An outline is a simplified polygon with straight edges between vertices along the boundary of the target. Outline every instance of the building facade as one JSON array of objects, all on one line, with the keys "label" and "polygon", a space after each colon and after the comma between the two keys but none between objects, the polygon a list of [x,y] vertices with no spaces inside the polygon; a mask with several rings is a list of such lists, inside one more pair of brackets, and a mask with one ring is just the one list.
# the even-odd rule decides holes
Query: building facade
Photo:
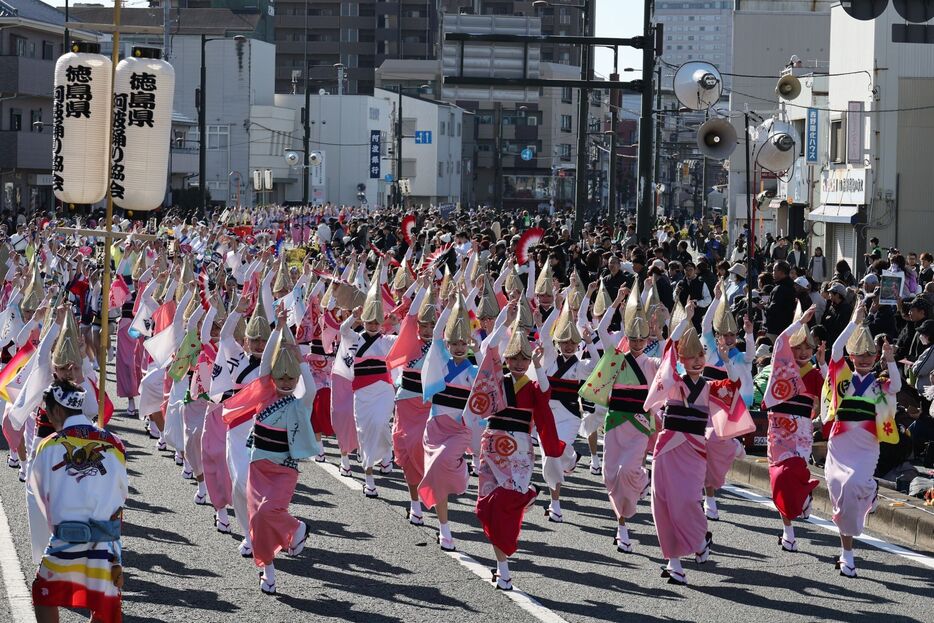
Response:
[{"label": "building facade", "polygon": [[[1,0],[0,5],[0,213],[30,215],[53,208],[54,202],[51,185],[51,162],[52,148],[51,115],[54,67],[64,48],[64,16],[56,9],[37,0]],[[72,39],[93,41],[97,38],[91,33],[71,30]]]},{"label": "building facade", "polygon": [[[856,271],[862,272],[867,240],[875,235],[883,248],[896,247],[905,253],[929,251],[931,247],[931,206],[930,195],[931,163],[934,159],[934,127],[928,107],[934,99],[934,44],[893,42],[895,30],[906,23],[891,2],[883,15],[873,21],[860,21],[850,17],[839,5],[831,8],[828,151],[821,180],[821,201],[807,216],[823,233],[823,242],[829,255],[848,260]],[[930,28],[934,22],[917,26]]]},{"label": "building facade", "polygon": [[[655,17],[657,22],[663,25],[664,33],[662,56],[665,63],[675,66],[691,61],[700,60],[712,63],[724,73],[732,73],[732,35],[734,0],[657,0],[655,4]],[[725,75],[724,81],[728,86],[730,77]]]},{"label": "building facade", "polygon": [[[794,56],[809,68],[824,71],[828,64],[830,53],[830,12],[828,4],[809,0],[737,0],[733,18],[733,78],[729,96],[730,120],[741,142],[728,160],[728,220],[731,234],[734,238],[746,223],[747,194],[756,195],[762,188],[776,190],[778,182],[773,175],[761,173],[756,165],[748,180],[742,141],[746,134],[743,112],[753,112],[764,118],[783,115],[776,100],[775,88],[782,71],[790,65]],[[761,239],[770,227],[776,233],[787,234],[787,230],[781,230],[774,225],[777,217],[773,207],[766,207],[755,221],[762,222],[756,233]]]}]

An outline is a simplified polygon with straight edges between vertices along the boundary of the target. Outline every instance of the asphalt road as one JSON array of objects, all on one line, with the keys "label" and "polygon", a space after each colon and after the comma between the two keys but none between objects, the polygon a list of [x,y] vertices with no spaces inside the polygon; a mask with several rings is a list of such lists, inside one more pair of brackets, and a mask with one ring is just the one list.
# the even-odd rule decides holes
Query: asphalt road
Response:
[{"label": "asphalt road", "polygon": [[[293,515],[311,522],[311,534],[305,551],[298,560],[282,557],[276,562],[279,596],[269,597],[259,591],[256,567],[236,553],[239,536],[218,534],[213,528],[211,508],[193,505],[194,483],[183,480],[169,453],[160,453],[142,431],[141,422],[117,415],[111,428],[127,442],[131,490],[125,513],[124,547],[127,574],[124,608],[126,622],[268,622],[346,620],[372,623],[448,621],[671,621],[878,621],[930,621],[934,605],[934,570],[904,557],[859,544],[856,553],[860,579],[842,579],[831,565],[840,545],[835,534],[808,523],[796,527],[802,553],[783,553],[776,542],[782,528],[774,510],[729,491],[720,494],[721,521],[711,524],[715,539],[710,562],[702,566],[685,562],[690,586],[676,588],[659,577],[660,555],[647,500],[629,526],[637,553],[620,555],[614,548],[615,522],[599,478],[589,474],[584,461],[563,489],[564,524],[549,524],[544,516],[544,495],[526,517],[518,551],[511,562],[514,583],[543,607],[533,612],[493,588],[486,571],[482,578],[436,547],[436,516],[426,512],[426,527],[411,527],[406,520],[407,494],[400,470],[378,480],[380,500],[364,499],[361,472],[355,464],[352,488],[317,463],[304,463],[292,507]],[[35,570],[29,556],[24,494],[14,470],[0,468],[0,495],[23,572],[29,582]],[[472,478],[471,489],[451,507],[452,526],[459,550],[486,568],[494,566],[492,554],[473,513],[476,480]],[[0,621],[14,621],[7,599],[0,599]],[[86,621],[85,616],[64,612],[63,622]],[[328,444],[328,462],[337,464],[336,446]]]}]

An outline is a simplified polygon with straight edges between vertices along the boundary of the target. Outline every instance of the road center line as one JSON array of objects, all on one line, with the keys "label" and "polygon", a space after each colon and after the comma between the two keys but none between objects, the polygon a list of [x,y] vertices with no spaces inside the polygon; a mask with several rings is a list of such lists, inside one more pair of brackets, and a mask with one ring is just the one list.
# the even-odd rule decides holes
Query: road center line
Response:
[{"label": "road center line", "polygon": [[32,604],[31,592],[27,587],[26,579],[23,573],[17,553],[14,546],[8,520],[3,507],[2,499],[0,499],[0,572],[2,572],[4,586],[9,604],[13,623],[35,623],[36,620]]},{"label": "road center line", "polygon": [[[514,585],[513,591],[503,591],[502,594],[511,600],[524,611],[543,623],[568,623],[565,619],[543,605],[534,598]],[[443,552],[463,567],[482,580],[491,590],[495,590],[492,582],[490,569],[486,567],[470,556],[461,552]],[[350,489],[359,493],[362,488],[361,481],[354,478],[340,476],[339,468],[335,465],[327,462],[315,462],[315,464]]]},{"label": "road center line", "polygon": [[[934,570],[934,558],[922,554],[869,535],[864,534],[855,538],[862,542]],[[777,509],[771,499],[735,485],[727,484],[723,489],[742,497],[777,511]],[[839,535],[839,530],[831,521],[812,514],[806,521]]]}]

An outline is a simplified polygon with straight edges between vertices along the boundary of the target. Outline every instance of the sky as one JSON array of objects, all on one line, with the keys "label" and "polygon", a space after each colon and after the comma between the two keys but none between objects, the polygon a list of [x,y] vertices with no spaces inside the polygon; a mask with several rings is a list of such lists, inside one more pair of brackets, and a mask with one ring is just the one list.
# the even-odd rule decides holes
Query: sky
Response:
[{"label": "sky", "polygon": [[[606,37],[631,37],[641,34],[643,15],[643,0],[596,0],[596,24],[595,35]],[[622,80],[637,78],[641,72],[641,51],[631,48],[620,48],[619,65],[620,69],[631,67],[639,71],[621,75]],[[607,48],[597,48],[595,69],[598,74],[608,76],[613,70],[613,52]],[[124,0],[124,6],[135,7],[145,7],[149,4],[144,0]],[[113,6],[113,0],[83,0],[109,6]],[[55,6],[64,6],[64,0],[44,0]],[[581,0],[575,0],[570,4],[576,4]]]},{"label": "sky", "polygon": [[[632,37],[642,34],[643,10],[643,0],[596,0],[596,24],[595,35],[603,37]],[[641,75],[641,50],[630,48],[619,48],[619,64],[622,80],[633,79]],[[613,51],[607,48],[597,48],[595,68],[596,72],[604,76],[609,76],[613,69]],[[635,73],[623,73],[621,70],[628,67],[636,69]]]}]

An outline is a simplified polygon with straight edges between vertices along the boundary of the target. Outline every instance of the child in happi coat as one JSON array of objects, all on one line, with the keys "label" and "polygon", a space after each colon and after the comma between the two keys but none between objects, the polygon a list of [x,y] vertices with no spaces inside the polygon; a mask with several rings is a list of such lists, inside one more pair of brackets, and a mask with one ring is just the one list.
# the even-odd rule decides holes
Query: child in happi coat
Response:
[{"label": "child in happi coat", "polygon": [[[850,322],[833,345],[828,375],[824,388],[823,420],[830,430],[824,471],[833,511],[832,520],[840,531],[841,554],[835,565],[843,577],[857,577],[857,572],[853,554],[853,539],[862,533],[866,518],[876,507],[878,500],[878,485],[873,477],[879,455],[879,442],[898,443],[898,433],[894,422],[895,398],[901,387],[901,377],[895,362],[893,346],[886,340],[881,350],[887,372],[877,377],[873,370],[879,357],[871,332],[864,322],[866,311],[865,304],[860,304],[855,311],[855,319]],[[844,358],[844,347],[854,365],[852,371]]]},{"label": "child in happi coat", "polygon": [[[521,301],[520,312],[512,328],[512,335],[503,354],[508,370],[502,380],[506,406],[490,416],[480,442],[479,486],[476,513],[493,548],[497,563],[493,578],[499,590],[513,590],[507,559],[517,550],[518,539],[525,510],[533,504],[538,492],[530,483],[534,464],[534,449],[530,435],[535,430],[546,456],[558,458],[564,453],[565,443],[558,438],[552,413],[548,403],[550,389],[542,365],[542,353],[540,348],[533,352],[528,339],[528,329],[521,324]],[[534,363],[538,383],[528,376],[529,366]]]},{"label": "child in happi coat", "polygon": [[807,462],[811,455],[813,432],[812,420],[819,411],[823,374],[811,362],[816,342],[807,325],[817,309],[813,306],[802,314],[799,303],[793,323],[777,337],[771,361],[771,370],[762,403],[768,414],[768,442],[767,449],[772,497],[783,523],[783,533],[779,540],[780,547],[787,552],[799,552],[792,523],[796,517],[809,518],[812,498],[811,493],[819,483],[811,475]]}]

